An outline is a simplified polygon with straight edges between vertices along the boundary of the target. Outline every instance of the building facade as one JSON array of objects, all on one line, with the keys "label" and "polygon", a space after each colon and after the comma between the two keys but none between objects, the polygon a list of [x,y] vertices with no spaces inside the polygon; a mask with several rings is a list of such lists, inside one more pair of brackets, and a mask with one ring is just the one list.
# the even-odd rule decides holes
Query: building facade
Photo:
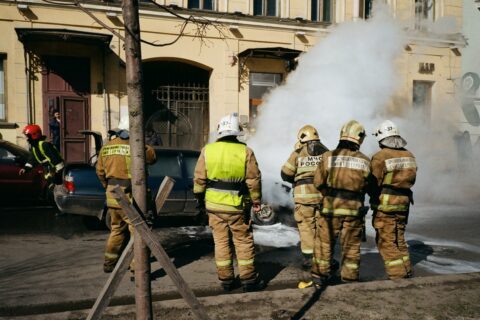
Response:
[{"label": "building facade", "polygon": [[[385,3],[405,26],[409,42],[398,62],[398,70],[404,81],[395,106],[411,105],[419,109],[428,122],[435,118],[435,105],[455,103],[456,81],[461,77],[461,52],[467,43],[460,32],[462,21],[462,0],[309,0],[156,0],[163,8],[148,1],[140,3],[140,16],[144,80],[145,128],[147,138],[152,144],[198,149],[205,143],[221,117],[227,113],[238,112],[246,124],[254,118],[265,93],[283,81],[296,66],[298,56],[323,39],[336,24],[368,18],[377,3]],[[127,104],[123,42],[124,31],[120,1],[61,1],[34,0],[24,1],[0,0],[0,31],[3,36],[0,43],[0,131],[4,139],[20,144],[26,144],[20,130],[28,123],[39,123],[48,136],[48,123],[54,111],[61,113],[61,150],[67,161],[86,161],[94,145],[78,130],[91,130],[103,133],[118,124],[120,118],[127,115]],[[436,21],[453,20],[454,30],[443,31],[436,27]],[[210,23],[206,29],[190,21],[192,17]],[[187,18],[190,22],[184,27]]]}]

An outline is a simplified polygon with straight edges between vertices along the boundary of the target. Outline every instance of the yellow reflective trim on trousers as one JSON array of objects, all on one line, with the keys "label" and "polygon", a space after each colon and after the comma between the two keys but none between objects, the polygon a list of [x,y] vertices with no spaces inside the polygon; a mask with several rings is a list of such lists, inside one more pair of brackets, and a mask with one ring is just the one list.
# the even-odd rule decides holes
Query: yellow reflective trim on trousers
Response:
[{"label": "yellow reflective trim on trousers", "polygon": [[402,257],[401,259],[389,260],[387,260],[384,262],[385,266],[389,267],[400,266],[398,265],[403,265],[404,261]]},{"label": "yellow reflective trim on trousers", "polygon": [[313,254],[314,250],[312,249],[304,249],[300,251],[303,253],[306,254]]},{"label": "yellow reflective trim on trousers", "polygon": [[115,259],[119,257],[119,254],[105,252],[104,257],[108,259]]},{"label": "yellow reflective trim on trousers", "polygon": [[410,260],[409,256],[407,255],[408,256],[403,256],[402,259],[405,263],[406,262]]},{"label": "yellow reflective trim on trousers", "polygon": [[237,259],[238,264],[239,266],[243,266],[252,265],[254,263],[254,259]]},{"label": "yellow reflective trim on trousers", "polygon": [[317,264],[321,266],[328,266],[330,265],[330,261],[329,260],[325,260],[321,259],[313,258],[313,261]]},{"label": "yellow reflective trim on trousers", "polygon": [[407,205],[388,205],[380,204],[382,205],[378,205],[378,210],[385,212],[392,212],[403,211],[407,211],[409,210],[409,206]]},{"label": "yellow reflective trim on trousers", "polygon": [[323,214],[343,216],[358,216],[358,213],[359,215],[358,209],[345,209],[339,208],[335,209],[327,208],[323,207],[322,212]]},{"label": "yellow reflective trim on trousers", "polygon": [[216,266],[219,267],[224,267],[232,265],[232,260],[216,260]]},{"label": "yellow reflective trim on trousers", "polygon": [[359,265],[356,263],[346,262],[348,263],[344,263],[344,266],[350,269],[354,269],[355,270],[359,268]]}]

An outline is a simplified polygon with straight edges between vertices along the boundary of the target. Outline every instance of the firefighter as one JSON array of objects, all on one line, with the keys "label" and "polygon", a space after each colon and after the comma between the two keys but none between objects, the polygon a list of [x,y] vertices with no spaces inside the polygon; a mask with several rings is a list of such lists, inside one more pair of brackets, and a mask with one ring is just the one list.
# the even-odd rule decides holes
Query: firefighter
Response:
[{"label": "firefighter", "polygon": [[409,151],[405,149],[407,142],[400,136],[398,128],[392,121],[387,120],[380,124],[374,133],[381,149],[372,157],[371,170],[377,184],[377,191],[371,199],[371,206],[374,210],[372,223],[376,231],[376,241],[378,249],[384,261],[385,269],[390,279],[408,278],[412,276],[412,269],[407,246],[404,236],[408,218],[410,204],[413,200],[411,188],[415,184],[417,167],[414,155]]},{"label": "firefighter", "polygon": [[64,161],[59,152],[53,144],[44,140],[47,138],[42,133],[41,127],[35,124],[29,124],[23,129],[23,133],[26,137],[29,144],[31,153],[28,160],[22,169],[20,169],[19,174],[22,175],[26,172],[31,170],[35,164],[42,164],[44,171],[44,176],[49,189],[53,190],[55,184],[62,184],[62,174],[64,166]]},{"label": "firefighter", "polygon": [[321,142],[317,131],[312,125],[306,125],[300,129],[297,135],[299,144],[295,144],[295,149],[281,169],[281,176],[283,180],[292,183],[295,206],[294,217],[298,227],[300,238],[301,251],[303,255],[303,262],[302,267],[307,270],[311,269],[314,246],[314,241],[316,220],[316,216],[323,197],[313,184],[313,178],[314,172],[322,158],[322,154],[328,150]]},{"label": "firefighter", "polygon": [[365,193],[367,189],[370,175],[370,159],[359,151],[365,136],[364,126],[352,119],[341,128],[339,144],[335,150],[325,152],[314,174],[314,186],[323,193],[323,207],[316,226],[318,231],[315,240],[314,262],[312,266],[312,279],[316,287],[327,285],[332,275],[332,259],[337,236],[340,237],[342,255],[341,262],[341,279],[345,282],[359,281],[360,247],[363,222],[362,211]]},{"label": "firefighter", "polygon": [[234,289],[234,271],[233,260],[234,250],[237,260],[240,280],[242,284],[244,292],[260,290],[264,288],[264,282],[260,278],[255,268],[254,261],[255,257],[252,224],[250,217],[250,210],[247,201],[251,201],[254,213],[258,213],[261,208],[261,174],[253,151],[243,143],[238,141],[237,137],[243,133],[236,112],[222,118],[218,125],[216,142],[208,144],[203,148],[196,164],[194,175],[194,193],[200,207],[204,206],[208,214],[209,222],[213,235],[215,247],[215,258],[218,277],[224,290],[228,292]]},{"label": "firefighter", "polygon": [[[121,121],[118,128],[108,131],[112,138],[100,150],[96,167],[96,172],[99,179],[106,190],[106,203],[111,219],[111,231],[106,244],[103,269],[106,274],[112,272],[130,236],[133,236],[134,230],[129,219],[115,199],[112,190],[116,185],[120,186],[130,200],[132,200],[131,175],[130,172],[130,149],[129,140],[128,121]],[[146,163],[151,164],[155,162],[156,158],[155,152],[152,147],[146,145]],[[130,271],[133,272],[133,266],[131,265]]]}]

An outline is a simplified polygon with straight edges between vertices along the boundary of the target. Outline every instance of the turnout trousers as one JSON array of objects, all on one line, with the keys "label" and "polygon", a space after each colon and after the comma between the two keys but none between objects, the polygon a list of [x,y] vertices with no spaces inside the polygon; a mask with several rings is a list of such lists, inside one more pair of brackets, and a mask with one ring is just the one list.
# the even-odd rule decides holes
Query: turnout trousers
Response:
[{"label": "turnout trousers", "polygon": [[302,253],[308,255],[312,255],[314,251],[314,243],[316,224],[316,216],[318,212],[317,205],[306,205],[297,203],[295,206],[294,216],[299,232],[301,245],[301,249]]},{"label": "turnout trousers", "polygon": [[235,279],[233,261],[233,256],[235,252],[237,261],[240,279],[243,284],[247,284],[256,281],[257,275],[254,264],[254,259],[255,253],[254,249],[253,232],[250,219],[247,219],[243,213],[216,213],[208,212],[210,228],[211,226],[214,242],[215,250],[215,259],[218,277],[220,281],[227,283],[231,282]]},{"label": "turnout trousers", "polygon": [[340,237],[341,247],[342,252],[341,257],[341,278],[345,281],[358,281],[359,277],[360,255],[360,246],[363,222],[361,218],[354,216],[332,216],[320,215],[317,222],[315,241],[314,260],[312,266],[312,277],[317,278],[329,278],[331,275],[331,262],[333,257],[335,244],[337,237]]},{"label": "turnout trousers", "polygon": [[[122,252],[131,237],[133,237],[134,229],[125,213],[121,209],[113,208],[108,208],[111,218],[111,231],[107,241],[106,246],[104,257],[104,272],[111,272],[119,259]],[[133,269],[133,261],[130,266],[131,272]]]},{"label": "turnout trousers", "polygon": [[408,247],[405,240],[405,233],[407,218],[407,213],[387,213],[380,211],[375,211],[373,219],[373,226],[376,231],[376,244],[384,262],[386,273],[390,279],[396,279],[410,277],[412,274],[411,262],[409,256]]}]

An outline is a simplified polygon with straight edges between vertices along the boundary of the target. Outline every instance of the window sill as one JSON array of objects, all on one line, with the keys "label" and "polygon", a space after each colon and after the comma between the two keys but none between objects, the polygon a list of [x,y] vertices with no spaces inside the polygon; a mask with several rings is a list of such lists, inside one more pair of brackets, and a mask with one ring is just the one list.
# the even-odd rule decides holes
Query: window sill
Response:
[{"label": "window sill", "polygon": [[5,122],[0,121],[0,129],[15,129],[19,127],[17,123],[13,123]]}]

